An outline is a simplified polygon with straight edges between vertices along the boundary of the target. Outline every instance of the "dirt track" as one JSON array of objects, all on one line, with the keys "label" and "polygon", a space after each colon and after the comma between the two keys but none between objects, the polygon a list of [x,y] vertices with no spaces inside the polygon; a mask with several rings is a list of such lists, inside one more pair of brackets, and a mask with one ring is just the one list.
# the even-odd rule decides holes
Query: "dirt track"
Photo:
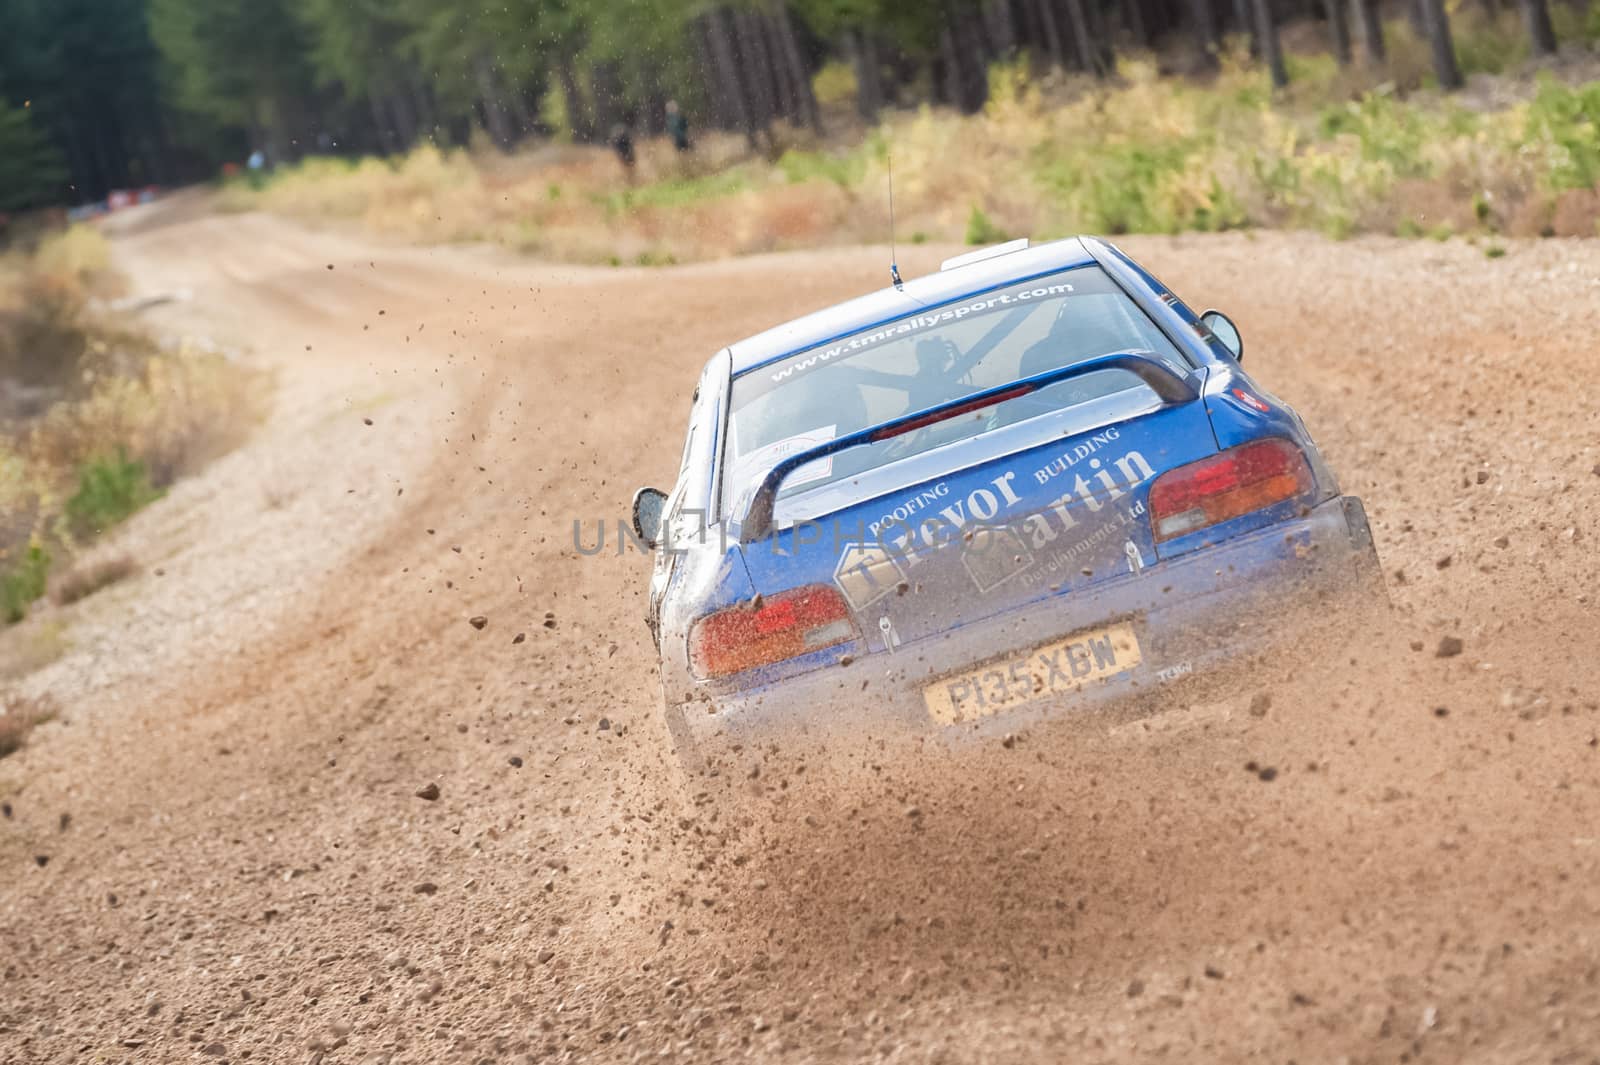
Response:
[{"label": "dirt track", "polygon": [[[483,1061],[553,1059],[1499,1061],[1600,1061],[1600,616],[1596,613],[1600,428],[1590,387],[1600,323],[1600,244],[1546,241],[1491,261],[1470,246],[1279,236],[1126,240],[1127,248],[1197,304],[1224,306],[1242,323],[1250,368],[1304,414],[1349,490],[1366,498],[1397,607],[1395,633],[1322,650],[1221,706],[1182,708],[1077,750],[996,747],[969,766],[895,761],[854,794],[825,801],[797,785],[751,817],[679,784],[657,722],[641,558],[577,557],[570,522],[623,516],[632,488],[672,477],[693,373],[717,344],[884,280],[881,252],[824,252],[656,271],[547,268],[474,251],[376,248],[251,216],[156,223],[117,238],[124,265],[146,290],[192,288],[194,299],[150,311],[158,323],[249,346],[280,369],[280,412],[254,443],[138,518],[122,535],[148,571],[72,614],[75,649],[41,677],[66,711],[0,772],[0,1061]],[[1460,656],[1435,655],[1445,635],[1465,642]]]}]

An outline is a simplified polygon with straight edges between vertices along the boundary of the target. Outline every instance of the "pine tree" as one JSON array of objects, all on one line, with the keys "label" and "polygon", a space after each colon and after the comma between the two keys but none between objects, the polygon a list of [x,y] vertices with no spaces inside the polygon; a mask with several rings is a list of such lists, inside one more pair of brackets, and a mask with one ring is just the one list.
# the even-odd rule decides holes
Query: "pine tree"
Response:
[{"label": "pine tree", "polygon": [[1437,80],[1441,88],[1452,91],[1461,87],[1463,81],[1454,51],[1453,39],[1447,14],[1442,0],[1419,0],[1424,25]]},{"label": "pine tree", "polygon": [[1284,88],[1288,82],[1288,74],[1279,40],[1277,27],[1273,14],[1270,0],[1252,0],[1256,35],[1261,47],[1262,57],[1268,67],[1274,88]]},{"label": "pine tree", "polygon": [[1528,34],[1533,53],[1538,56],[1550,56],[1556,53],[1557,43],[1546,0],[1520,0],[1524,24]]},{"label": "pine tree", "polygon": [[66,170],[58,153],[33,124],[28,109],[10,107],[0,100],[0,212],[9,212],[42,205],[58,200],[62,191],[60,187],[66,177]]},{"label": "pine tree", "polygon": [[276,158],[291,158],[302,153],[315,125],[308,40],[285,0],[150,0],[150,30],[176,77],[177,102],[189,111],[247,130],[254,145]]}]

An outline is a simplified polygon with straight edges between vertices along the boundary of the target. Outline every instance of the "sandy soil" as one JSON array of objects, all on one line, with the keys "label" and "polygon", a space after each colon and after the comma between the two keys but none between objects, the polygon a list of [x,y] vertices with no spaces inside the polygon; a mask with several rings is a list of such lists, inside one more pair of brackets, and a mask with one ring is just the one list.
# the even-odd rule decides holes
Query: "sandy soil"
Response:
[{"label": "sandy soil", "polygon": [[[558,269],[464,249],[397,251],[257,217],[178,212],[119,234],[118,252],[143,289],[193,294],[145,312],[164,330],[205,334],[278,368],[279,411],[253,442],[133,521],[113,546],[139,556],[145,573],[53,618],[69,650],[22,683],[59,700],[64,713],[0,769],[0,1062],[676,1060],[1591,1062],[1600,1051],[1600,633],[1594,548],[1600,504],[1600,426],[1589,387],[1600,320],[1600,243],[1519,243],[1495,261],[1470,246],[1279,235],[1127,240],[1125,245],[1194,302],[1229,309],[1247,335],[1247,366],[1304,414],[1348,488],[1367,499],[1396,605],[1393,631],[1354,632],[1303,652],[1226,699],[1064,745],[1029,737],[960,762],[844,751],[869,767],[848,791],[830,786],[828,765],[790,766],[728,792],[679,777],[656,719],[653,655],[642,621],[645,560],[575,553],[571,522],[623,516],[633,487],[671,479],[694,371],[720,342],[883,282],[880,251],[811,253],[655,271]],[[921,248],[907,266],[931,269],[940,252]]]}]

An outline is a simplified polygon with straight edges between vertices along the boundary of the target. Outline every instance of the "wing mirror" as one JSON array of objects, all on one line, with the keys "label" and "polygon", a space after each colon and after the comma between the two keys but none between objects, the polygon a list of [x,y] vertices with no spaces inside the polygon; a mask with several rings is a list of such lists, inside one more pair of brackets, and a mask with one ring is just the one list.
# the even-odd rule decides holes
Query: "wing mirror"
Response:
[{"label": "wing mirror", "polygon": [[1218,340],[1228,349],[1236,360],[1242,361],[1243,351],[1242,339],[1235,323],[1225,314],[1212,308],[1200,315],[1200,322]]},{"label": "wing mirror", "polygon": [[637,490],[632,499],[632,528],[638,539],[653,548],[660,544],[662,523],[667,501],[666,494],[655,488],[645,487]]}]

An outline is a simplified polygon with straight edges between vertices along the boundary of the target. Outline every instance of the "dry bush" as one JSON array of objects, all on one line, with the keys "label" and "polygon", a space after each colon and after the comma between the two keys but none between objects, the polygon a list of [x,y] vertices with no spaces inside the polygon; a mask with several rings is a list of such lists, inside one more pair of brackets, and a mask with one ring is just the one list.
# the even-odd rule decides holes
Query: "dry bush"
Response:
[{"label": "dry bush", "polygon": [[391,162],[311,160],[272,179],[253,202],[288,213],[356,219],[374,229],[420,241],[484,240],[552,258],[620,264],[666,263],[836,242],[878,242],[887,236],[888,164],[892,147],[897,221],[902,239],[954,241],[993,231],[1047,237],[1074,232],[1171,232],[1267,226],[1316,229],[1338,238],[1362,230],[1411,234],[1516,230],[1537,212],[1539,231],[1591,232],[1586,192],[1600,180],[1600,135],[1589,118],[1600,106],[1600,88],[1495,74],[1519,63],[1506,21],[1466,14],[1457,37],[1471,90],[1448,96],[1429,89],[1427,48],[1398,20],[1387,27],[1391,61],[1381,72],[1358,63],[1342,71],[1322,49],[1290,54],[1291,86],[1276,93],[1241,44],[1228,49],[1217,73],[1197,80],[1167,76],[1159,58],[1127,52],[1110,80],[1034,75],[1020,61],[991,67],[989,102],[979,117],[932,109],[887,113],[879,127],[828,148],[808,131],[779,127],[753,144],[733,134],[702,133],[692,154],[677,154],[665,140],[640,140],[631,174],[605,146],[546,145],[512,154],[422,148]]},{"label": "dry bush", "polygon": [[1554,194],[1534,194],[1516,204],[1504,228],[1508,235],[1526,237],[1600,237],[1600,190],[1587,189],[1566,189]]},{"label": "dry bush", "polygon": [[1593,237],[1600,234],[1600,193],[1590,188],[1565,190],[1557,196],[1551,210],[1548,226],[1543,232],[1555,236]]},{"label": "dry bush", "polygon": [[46,697],[30,699],[13,695],[0,697],[0,757],[5,757],[20,749],[33,729],[55,718],[59,711],[53,700]]},{"label": "dry bush", "polygon": [[104,235],[95,227],[79,224],[46,236],[40,243],[33,256],[32,269],[39,275],[60,279],[67,279],[90,288],[121,289],[121,281],[111,268],[110,245]]},{"label": "dry bush", "polygon": [[186,347],[150,354],[123,373],[96,376],[83,396],[56,404],[31,427],[23,447],[29,461],[47,469],[71,472],[93,457],[125,451],[147,464],[152,482],[159,488],[197,469],[241,443],[266,413],[259,374],[217,354]]},{"label": "dry bush", "polygon": [[[49,566],[67,562],[80,541],[158,497],[163,487],[238,445],[266,413],[260,375],[219,355],[189,347],[162,349],[145,336],[95,315],[89,297],[118,291],[106,243],[97,231],[77,227],[45,237],[32,255],[11,254],[0,261],[0,605],[6,624],[20,619],[45,589]],[[56,584],[58,602],[68,602],[128,573],[127,563],[117,562],[75,570]]]},{"label": "dry bush", "polygon": [[1372,203],[1362,214],[1359,228],[1373,231],[1418,236],[1429,234],[1458,233],[1469,231],[1475,224],[1470,195],[1465,198],[1447,184],[1436,180],[1416,180],[1397,181],[1386,199]]}]

